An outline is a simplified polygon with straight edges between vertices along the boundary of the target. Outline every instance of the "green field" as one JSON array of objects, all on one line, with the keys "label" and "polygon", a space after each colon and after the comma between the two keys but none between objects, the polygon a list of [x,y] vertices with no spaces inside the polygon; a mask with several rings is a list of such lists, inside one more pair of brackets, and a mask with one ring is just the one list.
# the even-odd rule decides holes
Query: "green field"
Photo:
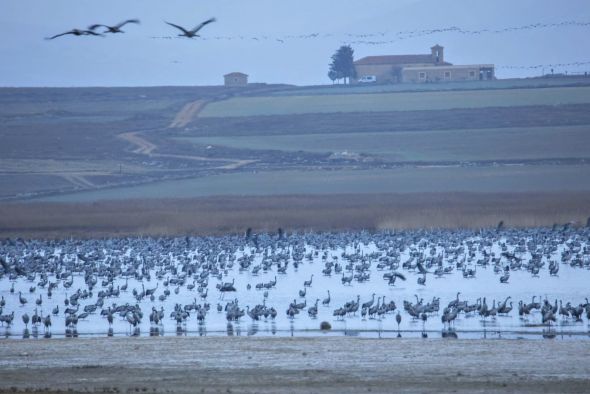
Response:
[{"label": "green field", "polygon": [[459,108],[475,108],[550,105],[558,105],[584,103],[590,103],[590,87],[557,87],[555,88],[491,90],[413,92],[391,93],[321,95],[242,97],[232,98],[227,100],[210,103],[201,113],[200,117],[229,117],[271,115],[283,115],[303,113],[369,112],[427,110],[441,110]]},{"label": "green field", "polygon": [[277,171],[215,175],[199,178],[158,182],[142,185],[68,194],[58,196],[35,199],[35,201],[76,202],[147,198],[183,198],[225,195],[280,195],[303,194],[444,192],[477,192],[481,193],[514,192],[535,192],[590,191],[590,172],[585,165],[538,166],[469,167],[442,167],[438,166],[398,168],[389,170],[349,170]]},{"label": "green field", "polygon": [[487,89],[540,88],[574,86],[588,86],[590,83],[590,77],[581,75],[582,76],[570,76],[543,78],[505,79],[482,81],[466,81],[425,84],[421,83],[415,84],[371,84],[339,85],[341,84],[303,87],[295,87],[271,93],[277,96],[306,95],[340,94],[363,93],[374,93],[424,91],[480,90]]},{"label": "green field", "polygon": [[257,150],[302,151],[318,153],[347,152],[376,156],[385,160],[401,162],[412,161],[438,162],[443,161],[504,160],[518,160],[569,158],[590,158],[590,126],[562,126],[560,127],[541,127],[421,131],[364,133],[316,134],[268,136],[197,137],[181,139],[198,144]]},{"label": "green field", "polygon": [[[359,93],[357,88],[335,89],[355,94],[309,94],[307,88],[301,88],[302,95],[291,94],[296,88],[230,91],[222,88],[0,89],[0,189],[0,198],[5,200],[44,199],[55,201],[92,201],[107,199],[256,195],[420,192],[541,192],[567,190],[582,191],[590,189],[590,100],[590,86],[452,91]],[[168,127],[185,105],[198,99],[211,102],[202,115],[183,127]],[[220,168],[221,163],[241,163],[231,168]],[[260,116],[236,117],[245,113]],[[269,97],[282,92],[288,95]]]}]

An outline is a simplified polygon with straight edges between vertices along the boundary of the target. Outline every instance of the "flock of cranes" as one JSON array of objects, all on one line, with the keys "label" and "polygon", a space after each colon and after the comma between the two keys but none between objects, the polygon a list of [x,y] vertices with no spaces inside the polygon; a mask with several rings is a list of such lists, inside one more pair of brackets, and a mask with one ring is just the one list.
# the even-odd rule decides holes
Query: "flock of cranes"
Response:
[{"label": "flock of cranes", "polygon": [[[343,43],[349,44],[378,46],[383,45],[389,45],[404,40],[420,37],[444,34],[476,35],[489,34],[504,34],[527,30],[531,30],[579,27],[584,28],[590,26],[590,22],[578,21],[562,21],[553,23],[537,23],[517,26],[479,29],[471,29],[455,26],[449,26],[426,29],[421,29],[401,31],[353,32],[338,34],[326,32],[316,32],[303,34],[274,36],[265,35],[247,36],[240,35],[207,37],[207,39],[224,40],[244,40],[265,41],[272,40],[277,42],[284,43],[289,40],[338,39]],[[137,19],[132,19],[115,26],[93,25],[87,29],[74,29],[49,38],[51,39],[70,34],[76,36],[85,35],[101,35],[105,33],[121,33],[120,28],[127,23],[136,23]],[[178,36],[189,37],[198,37],[195,33],[206,24],[212,22],[215,18],[211,18],[190,30],[174,24],[165,22],[183,32]],[[573,62],[575,63],[523,66],[500,66],[504,68],[534,69],[546,67],[578,66],[588,64],[588,62]],[[101,33],[97,33],[92,26],[102,26],[108,29]],[[151,37],[155,38],[172,38],[170,37]]]},{"label": "flock of cranes", "polygon": [[[128,19],[116,25],[112,26],[101,24],[94,24],[85,29],[79,29],[77,28],[46,38],[48,40],[52,40],[56,38],[68,35],[79,36],[103,36],[108,33],[124,33],[122,27],[128,24],[140,24],[140,19]],[[187,29],[179,25],[168,22],[165,23],[181,31],[181,32],[178,36],[190,38],[201,37],[197,33],[206,25],[216,21],[216,18],[211,18],[201,23],[192,29]],[[100,32],[96,32],[100,28],[105,28]]]},{"label": "flock of cranes", "polygon": [[47,336],[57,325],[59,333],[98,332],[139,334],[144,327],[160,333],[165,325],[172,325],[180,332],[228,327],[246,320],[259,327],[317,329],[320,321],[328,321],[337,327],[376,328],[393,330],[420,331],[426,336],[426,326],[448,333],[463,329],[512,329],[559,326],[576,331],[585,330],[590,319],[590,304],[586,296],[590,265],[590,228],[561,228],[409,231],[285,234],[248,234],[243,236],[158,238],[118,238],[99,240],[67,240],[53,241],[9,239],[0,242],[0,324],[7,334],[14,325],[24,327],[24,337],[41,326]]}]

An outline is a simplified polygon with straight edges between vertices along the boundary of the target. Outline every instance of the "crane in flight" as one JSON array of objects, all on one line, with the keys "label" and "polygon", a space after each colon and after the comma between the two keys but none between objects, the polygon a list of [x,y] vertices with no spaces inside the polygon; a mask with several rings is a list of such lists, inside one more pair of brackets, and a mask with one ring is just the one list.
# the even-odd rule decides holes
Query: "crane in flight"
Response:
[{"label": "crane in flight", "polygon": [[97,33],[91,30],[73,29],[72,30],[52,36],[53,37],[47,37],[46,40],[52,40],[61,36],[67,35],[82,36],[87,35],[98,36],[102,36],[102,34]]},{"label": "crane in flight", "polygon": [[124,31],[120,29],[125,25],[130,23],[139,24],[141,20],[137,19],[131,19],[124,21],[114,26],[110,26],[101,24],[96,24],[89,26],[89,30],[93,31],[98,28],[103,27],[107,29],[102,33],[124,33]]},{"label": "crane in flight", "polygon": [[199,37],[201,36],[197,34],[202,28],[208,24],[216,21],[216,18],[211,18],[201,23],[197,26],[191,30],[186,29],[181,26],[168,22],[164,22],[171,26],[172,26],[182,31],[182,33],[178,35],[184,37],[190,38]]}]

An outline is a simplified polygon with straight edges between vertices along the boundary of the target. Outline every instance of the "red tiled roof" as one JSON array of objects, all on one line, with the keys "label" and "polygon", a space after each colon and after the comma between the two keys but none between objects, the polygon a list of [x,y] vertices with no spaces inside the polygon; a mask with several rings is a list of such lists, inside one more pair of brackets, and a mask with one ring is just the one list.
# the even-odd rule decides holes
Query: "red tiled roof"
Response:
[{"label": "red tiled roof", "polygon": [[425,55],[398,55],[376,56],[370,56],[362,58],[354,62],[355,65],[378,65],[401,64],[414,64],[435,63],[432,55],[429,54]]}]

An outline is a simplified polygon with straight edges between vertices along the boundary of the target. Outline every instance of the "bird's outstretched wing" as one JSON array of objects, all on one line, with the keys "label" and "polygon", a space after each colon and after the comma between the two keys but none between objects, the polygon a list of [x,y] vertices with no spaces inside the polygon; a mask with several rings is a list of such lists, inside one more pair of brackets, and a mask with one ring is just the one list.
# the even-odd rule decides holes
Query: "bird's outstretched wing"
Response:
[{"label": "bird's outstretched wing", "polygon": [[192,30],[192,33],[196,33],[200,30],[206,25],[208,24],[216,21],[216,18],[211,18],[203,22],[196,27]]},{"label": "bird's outstretched wing", "polygon": [[108,28],[108,26],[101,24],[94,24],[90,26],[87,28],[91,31],[92,31],[98,28],[99,27],[103,27]]},{"label": "bird's outstretched wing", "polygon": [[405,281],[406,279],[406,277],[402,274],[396,271],[395,271],[391,274]]},{"label": "bird's outstretched wing", "polygon": [[74,34],[74,31],[69,31],[67,32],[66,32],[52,36],[53,37],[47,37],[44,39],[48,40],[52,40],[61,36],[62,36],[70,34]]},{"label": "bird's outstretched wing", "polygon": [[119,29],[120,28],[126,24],[131,23],[140,24],[140,20],[138,19],[130,19],[123,22],[122,22],[115,26],[115,28]]},{"label": "bird's outstretched wing", "polygon": [[182,27],[178,25],[171,23],[165,21],[166,24],[167,22],[167,24],[172,26],[180,30],[186,34],[189,34],[189,31],[188,31]]},{"label": "bird's outstretched wing", "polygon": [[422,274],[426,274],[428,272],[420,262],[417,262],[417,267],[420,273]]},{"label": "bird's outstretched wing", "polygon": [[103,36],[104,35],[95,32],[91,30],[86,30],[84,31],[83,32],[84,35]]}]

